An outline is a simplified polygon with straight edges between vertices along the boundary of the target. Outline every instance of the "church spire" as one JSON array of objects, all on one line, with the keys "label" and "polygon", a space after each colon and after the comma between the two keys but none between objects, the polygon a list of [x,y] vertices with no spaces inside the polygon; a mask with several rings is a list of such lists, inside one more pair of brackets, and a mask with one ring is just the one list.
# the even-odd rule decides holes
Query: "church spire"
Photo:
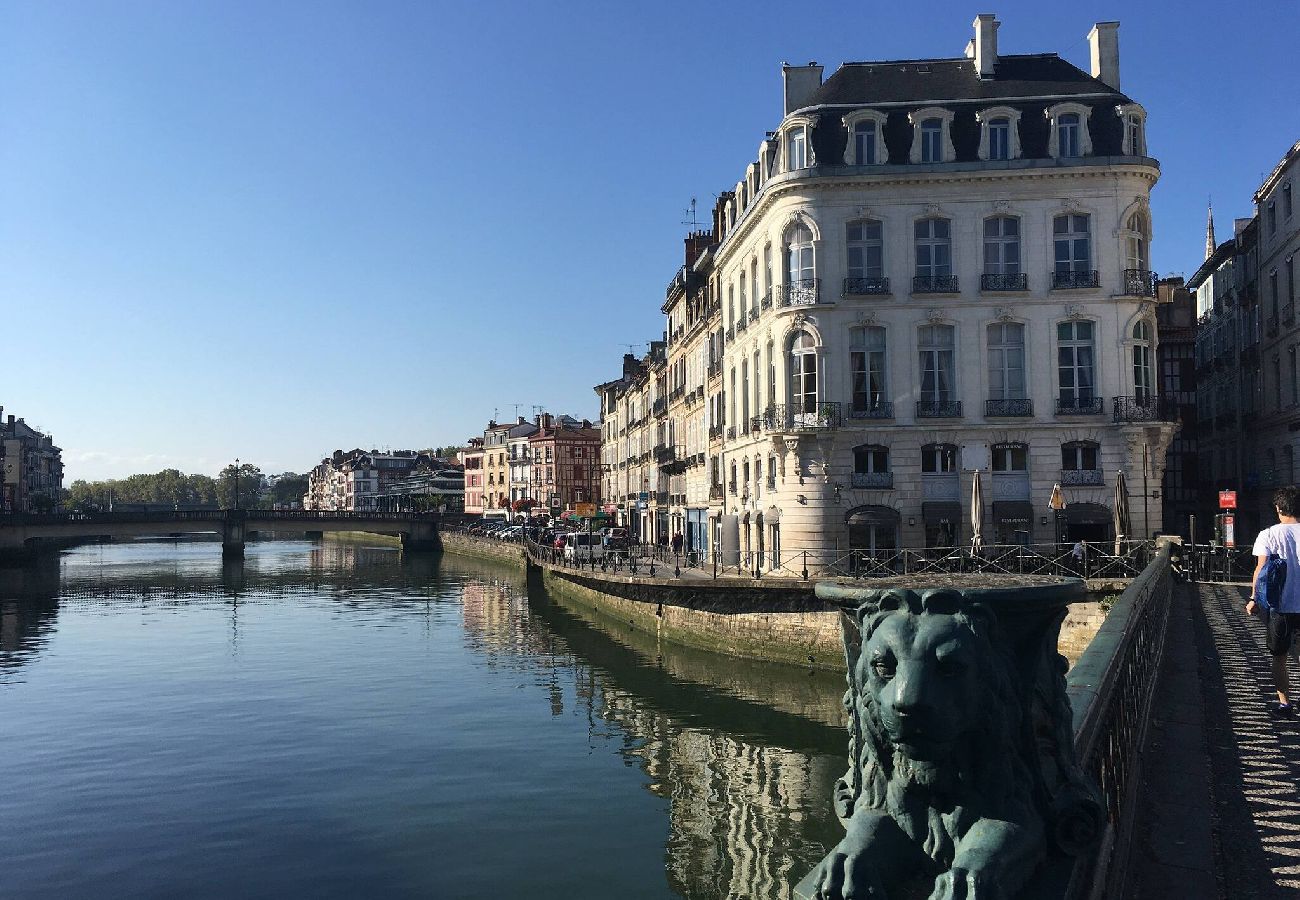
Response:
[{"label": "church spire", "polygon": [[1207,226],[1205,252],[1205,259],[1209,259],[1213,254],[1216,248],[1212,202],[1207,202]]}]

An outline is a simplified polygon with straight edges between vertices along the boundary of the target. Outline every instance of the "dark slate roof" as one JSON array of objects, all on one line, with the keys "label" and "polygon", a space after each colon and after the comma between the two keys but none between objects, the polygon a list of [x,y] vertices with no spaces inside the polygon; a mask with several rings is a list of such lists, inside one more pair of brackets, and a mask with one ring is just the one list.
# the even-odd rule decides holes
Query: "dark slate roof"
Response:
[{"label": "dark slate roof", "polygon": [[1061,95],[1109,94],[1126,101],[1126,97],[1055,54],[999,56],[992,79],[980,79],[976,74],[973,60],[967,58],[844,63],[815,93],[807,105],[863,105],[875,103],[915,103],[929,101],[985,101]]}]

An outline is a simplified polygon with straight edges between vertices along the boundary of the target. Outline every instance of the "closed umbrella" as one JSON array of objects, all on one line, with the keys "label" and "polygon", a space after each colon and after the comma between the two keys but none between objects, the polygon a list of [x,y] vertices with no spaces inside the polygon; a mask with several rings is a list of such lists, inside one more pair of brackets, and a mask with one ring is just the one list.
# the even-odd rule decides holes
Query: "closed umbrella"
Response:
[{"label": "closed umbrella", "polygon": [[976,469],[973,475],[971,501],[971,513],[972,535],[971,544],[973,553],[978,554],[982,547],[982,511],[983,507],[981,478],[980,471]]},{"label": "closed umbrella", "polygon": [[1129,530],[1129,498],[1125,478],[1123,472],[1119,471],[1116,476],[1113,510],[1113,522],[1115,534],[1115,553],[1118,557],[1122,552],[1123,542],[1127,537]]}]

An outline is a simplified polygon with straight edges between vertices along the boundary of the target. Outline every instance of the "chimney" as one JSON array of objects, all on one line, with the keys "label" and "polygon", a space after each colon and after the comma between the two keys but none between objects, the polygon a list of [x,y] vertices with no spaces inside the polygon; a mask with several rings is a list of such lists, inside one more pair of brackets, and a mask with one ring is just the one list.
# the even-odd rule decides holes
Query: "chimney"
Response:
[{"label": "chimney", "polygon": [[813,94],[821,86],[823,68],[814,61],[804,66],[792,66],[787,63],[782,63],[782,72],[784,84],[784,113],[788,114],[809,104]]},{"label": "chimney", "polygon": [[982,79],[993,78],[997,59],[997,31],[1000,25],[994,14],[979,14],[973,22],[974,31],[973,52],[976,73]]},{"label": "chimney", "polygon": [[1088,39],[1090,47],[1091,75],[1116,91],[1120,89],[1118,30],[1119,22],[1097,22],[1088,34]]}]

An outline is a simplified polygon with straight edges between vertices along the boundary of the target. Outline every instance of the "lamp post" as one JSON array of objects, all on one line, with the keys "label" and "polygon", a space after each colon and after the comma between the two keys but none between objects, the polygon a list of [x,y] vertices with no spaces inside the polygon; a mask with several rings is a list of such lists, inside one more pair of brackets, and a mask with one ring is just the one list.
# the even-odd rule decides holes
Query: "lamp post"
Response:
[{"label": "lamp post", "polygon": [[233,481],[234,493],[234,509],[239,510],[239,496],[238,492],[239,488],[239,473],[240,461],[238,457],[235,460]]}]

